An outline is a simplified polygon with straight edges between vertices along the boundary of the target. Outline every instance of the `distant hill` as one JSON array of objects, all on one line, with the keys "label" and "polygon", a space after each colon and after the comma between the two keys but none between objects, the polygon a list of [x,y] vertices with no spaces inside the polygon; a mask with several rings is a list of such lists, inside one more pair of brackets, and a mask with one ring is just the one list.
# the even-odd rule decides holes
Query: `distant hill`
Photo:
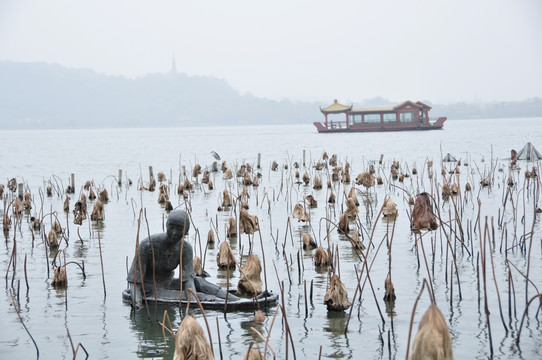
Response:
[{"label": "distant hill", "polygon": [[[55,128],[140,127],[226,125],[295,124],[320,122],[323,118],[318,105],[328,106],[334,99],[325,104],[307,102],[277,101],[240,94],[225,81],[214,77],[190,76],[183,74],[151,74],[134,79],[100,74],[88,69],[72,69],[53,64],[0,61],[0,125],[1,129]],[[542,116],[542,99],[536,98],[516,103],[488,103],[440,105],[433,104],[433,114],[446,116],[450,119],[469,118]],[[392,102],[380,97],[355,102],[355,106],[371,106],[395,104],[403,101]]]}]

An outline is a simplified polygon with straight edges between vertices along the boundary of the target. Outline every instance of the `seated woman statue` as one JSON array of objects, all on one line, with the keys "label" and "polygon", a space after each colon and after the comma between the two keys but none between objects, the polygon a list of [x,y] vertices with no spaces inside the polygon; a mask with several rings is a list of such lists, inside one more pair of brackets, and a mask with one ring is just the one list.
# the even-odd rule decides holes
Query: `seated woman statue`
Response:
[{"label": "seated woman statue", "polygon": [[[132,298],[141,305],[145,296],[148,300],[155,300],[154,280],[156,287],[156,298],[170,297],[175,296],[179,299],[187,299],[187,292],[190,287],[195,292],[201,300],[207,300],[211,298],[218,298],[225,299],[227,294],[228,302],[240,300],[236,296],[229,294],[219,286],[213,284],[200,277],[196,276],[193,265],[193,249],[188,241],[183,241],[184,236],[188,233],[190,226],[188,215],[185,211],[178,209],[170,212],[166,225],[166,233],[155,234],[142,241],[139,246],[139,254],[136,254],[127,277],[129,285],[128,291]],[[182,281],[174,277],[174,272],[180,264]],[[183,295],[180,294],[181,284],[182,283]]]}]

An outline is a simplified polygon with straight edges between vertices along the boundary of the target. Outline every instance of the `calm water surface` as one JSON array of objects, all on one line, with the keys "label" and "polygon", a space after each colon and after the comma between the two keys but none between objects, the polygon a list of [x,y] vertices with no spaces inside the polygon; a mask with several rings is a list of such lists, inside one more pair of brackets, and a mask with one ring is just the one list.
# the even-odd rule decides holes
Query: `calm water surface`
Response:
[{"label": "calm water surface", "polygon": [[[502,120],[447,121],[444,131],[364,134],[318,134],[312,126],[175,128],[155,129],[0,131],[0,183],[5,185],[13,177],[32,194],[32,207],[17,220],[9,209],[13,225],[4,235],[0,263],[6,282],[0,304],[2,319],[0,350],[2,359],[35,359],[36,349],[22,322],[35,341],[42,359],[73,359],[72,346],[82,345],[92,358],[172,358],[175,347],[170,336],[165,339],[160,325],[166,309],[175,329],[185,313],[175,306],[154,306],[135,312],[120,297],[126,285],[126,268],[133,258],[140,209],[145,211],[149,233],[162,232],[167,213],[157,201],[159,193],[138,190],[149,181],[149,166],[166,174],[173,206],[188,206],[195,226],[188,235],[197,255],[205,258],[205,270],[211,274],[211,281],[226,287],[227,274],[216,267],[217,246],[204,250],[208,229],[217,229],[218,240],[225,241],[225,225],[235,210],[217,212],[222,191],[227,188],[236,196],[244,190],[240,181],[223,179],[221,170],[211,175],[215,190],[197,184],[186,203],[176,192],[184,168],[190,179],[193,165],[210,166],[214,160],[210,153],[215,150],[233,171],[248,163],[261,175],[259,188],[249,188],[249,214],[258,216],[265,253],[268,288],[276,292],[284,284],[284,302],[295,348],[289,347],[289,358],[319,358],[363,358],[372,359],[405,358],[412,310],[425,278],[432,282],[437,303],[451,330],[455,358],[488,358],[492,349],[495,359],[541,359],[542,331],[536,300],[523,325],[519,347],[516,340],[526,302],[542,288],[542,242],[539,218],[533,219],[534,207],[542,207],[538,197],[539,180],[525,181],[524,170],[541,164],[521,161],[519,171],[508,171],[510,149],[520,150],[528,140],[542,151],[542,119],[510,119]],[[373,187],[368,195],[359,187],[360,214],[349,229],[362,231],[366,247],[373,232],[373,244],[367,253],[375,297],[368,282],[355,301],[346,336],[345,329],[350,312],[329,313],[323,303],[329,272],[314,267],[313,252],[300,249],[301,234],[308,232],[327,249],[327,218],[334,224],[345,208],[345,197],[358,175],[373,163],[385,184]],[[207,311],[216,359],[220,359],[218,328],[223,359],[241,359],[253,340],[252,327],[269,337],[277,358],[286,358],[286,332],[281,313],[270,327],[277,307],[272,307],[264,324],[253,323],[253,312]],[[435,194],[444,226],[422,236],[428,267],[415,252],[415,237],[410,231],[408,197],[423,191]],[[71,173],[75,174],[76,194],[69,194],[71,211],[87,179],[109,192],[110,201],[105,205],[105,221],[99,222],[84,221],[80,226],[73,223],[73,214],[62,211]],[[59,246],[68,261],[84,263],[86,279],[77,265],[68,264],[68,289],[56,291],[51,285],[53,255],[47,254],[43,239],[56,215],[68,239]],[[331,227],[329,245],[338,250],[340,275],[352,300],[362,263],[346,238]],[[456,165],[439,161],[447,152],[462,160],[459,176],[446,174],[446,180],[463,188],[468,181],[474,189],[456,200],[458,218],[452,202],[440,200],[441,169],[452,170]],[[339,165],[350,164],[352,183],[326,185],[332,168],[317,171],[314,166],[324,153],[337,154]],[[481,227],[483,236],[486,216],[495,272],[491,270],[490,250],[486,248],[489,325],[484,311],[483,280],[478,278]],[[310,210],[311,224],[299,223],[291,217],[292,207],[312,193],[319,205]],[[391,241],[391,268],[397,299],[392,307],[382,300],[390,260],[386,240]],[[390,196],[400,212],[395,223],[377,217],[384,200]],[[324,185],[322,191],[296,183],[295,172],[318,175]],[[238,258],[248,255],[249,237],[244,235],[229,242]],[[420,299],[414,319],[412,339],[420,318],[431,302],[425,290]],[[390,178],[391,161],[398,161],[404,174],[419,171],[402,182]],[[45,234],[30,231],[31,216],[44,217]],[[509,174],[518,182],[505,201]],[[446,238],[451,238],[458,270],[453,266]],[[489,176],[493,181],[491,188],[480,188],[479,181]],[[326,203],[331,190],[338,196],[335,206]],[[254,251],[262,259],[262,250],[256,233]],[[230,274],[231,287],[240,279],[237,269]],[[50,184],[55,190],[53,197],[45,197],[45,187]],[[434,161],[432,181],[425,161]],[[279,171],[270,171],[273,160],[280,164]],[[100,255],[102,249],[105,289],[103,284]],[[504,326],[500,316],[497,286],[503,313]],[[527,288],[523,274],[529,273],[531,284]],[[4,205],[13,197],[6,188]],[[123,171],[121,187],[117,184],[119,170]],[[464,247],[460,242],[460,227],[464,232]],[[16,243],[15,266],[10,261]],[[200,313],[196,313],[199,323],[205,326]],[[76,358],[85,358],[81,347]],[[261,153],[261,169],[255,169]],[[148,234],[145,218],[142,233]],[[0,207],[1,217],[6,211],[6,205]],[[534,236],[522,236],[534,230]],[[481,224],[475,223],[479,212]]]}]

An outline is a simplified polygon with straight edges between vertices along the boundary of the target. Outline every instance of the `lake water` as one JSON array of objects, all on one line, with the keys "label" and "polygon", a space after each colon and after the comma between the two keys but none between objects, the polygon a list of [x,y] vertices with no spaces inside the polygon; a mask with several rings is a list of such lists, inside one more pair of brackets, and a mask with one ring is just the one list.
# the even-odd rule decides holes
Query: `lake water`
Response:
[{"label": "lake water", "polygon": [[[138,186],[148,184],[150,165],[155,175],[162,170],[167,177],[173,206],[189,207],[193,223],[188,238],[204,261],[211,281],[226,287],[228,274],[216,266],[217,246],[204,250],[208,229],[217,229],[218,241],[225,241],[225,226],[238,207],[225,211],[217,211],[224,188],[236,196],[244,190],[240,179],[225,180],[221,171],[211,173],[214,191],[199,183],[185,201],[176,191],[183,167],[191,182],[193,165],[210,166],[214,160],[210,153],[215,150],[234,172],[245,163],[261,174],[259,187],[248,187],[249,214],[258,216],[265,255],[268,288],[278,294],[284,285],[284,296],[278,303],[284,305],[295,348],[287,344],[285,321],[280,310],[272,327],[277,306],[268,309],[264,323],[254,323],[252,311],[239,312],[205,311],[211,328],[215,358],[242,359],[253,339],[252,327],[268,337],[277,358],[321,358],[372,359],[405,358],[412,311],[425,279],[431,280],[436,302],[451,330],[455,359],[486,358],[492,353],[498,359],[530,359],[542,357],[542,327],[535,299],[522,327],[519,347],[516,342],[526,302],[542,289],[542,243],[540,218],[533,215],[540,203],[540,178],[525,180],[524,171],[536,166],[540,175],[540,162],[518,161],[518,170],[509,171],[510,149],[520,150],[529,141],[542,151],[542,118],[463,121],[448,121],[443,131],[386,133],[318,134],[312,125],[279,126],[88,130],[0,131],[0,182],[6,186],[4,205],[14,196],[6,188],[12,177],[32,194],[32,208],[17,219],[9,208],[12,225],[4,234],[0,262],[6,285],[0,300],[1,329],[0,354],[5,359],[32,359],[38,355],[42,359],[73,359],[72,347],[80,343],[93,359],[172,358],[175,345],[159,324],[166,310],[176,330],[185,310],[162,305],[134,312],[120,297],[126,286],[126,272],[134,253],[140,209],[145,212],[141,234],[162,232],[167,213],[158,201],[158,192],[140,191]],[[353,298],[363,264],[345,236],[332,227],[346,208],[345,198],[359,173],[367,170],[372,163],[385,184],[372,187],[369,192],[357,185],[360,213],[349,229],[362,231],[374,294],[369,283]],[[313,252],[300,248],[301,235],[308,232],[326,249],[328,225],[331,249],[338,249],[338,271],[354,306],[346,335],[345,329],[350,312],[328,312],[323,302],[329,277],[328,270],[314,268]],[[424,191],[434,195],[442,222],[436,231],[422,233],[427,265],[410,229],[408,198]],[[84,263],[86,279],[76,264],[67,265],[68,289],[59,291],[52,287],[52,259],[43,241],[56,215],[67,238],[60,245],[67,262]],[[104,221],[74,224],[72,210],[87,179],[109,192]],[[350,164],[351,183],[332,182],[332,188],[327,187],[332,167],[316,170],[314,166],[324,154],[337,155],[339,165]],[[310,225],[292,219],[292,207],[311,193],[319,204],[310,210]],[[397,298],[393,305],[384,303],[384,281],[390,269],[387,242],[391,242],[391,272]],[[461,196],[445,202],[439,194],[444,180],[460,185]],[[387,196],[396,203],[399,214],[394,223],[378,215]],[[318,175],[324,186],[320,191],[296,182],[295,173]],[[427,289],[421,295],[414,318],[412,338],[430,302]],[[237,258],[246,257],[249,245],[248,234],[229,241]],[[484,287],[480,248],[485,249],[486,281],[490,328],[484,309]],[[70,213],[62,211],[71,173],[75,175],[75,194],[70,194]],[[447,152],[461,160],[460,175],[448,174],[456,165],[439,161]],[[390,179],[391,161],[398,161],[402,173],[411,174],[402,181]],[[31,216],[43,217],[45,234],[31,231]],[[259,235],[255,234],[253,252],[262,260]],[[234,288],[240,277],[238,269],[230,273],[229,285]],[[481,189],[480,180],[490,177],[493,186]],[[335,205],[326,203],[331,190],[338,197]],[[517,182],[507,196],[509,174]],[[46,185],[53,185],[53,197],[45,196]],[[463,192],[467,181],[474,187],[470,193]],[[205,326],[200,311],[195,312],[200,325]],[[270,170],[273,160],[280,164],[277,171]],[[427,159],[434,162],[432,173],[427,169]],[[15,266],[10,260],[16,243]],[[117,182],[119,169],[123,173],[120,187]],[[504,322],[500,321],[499,293]],[[81,347],[76,358],[86,357]],[[458,265],[452,265],[452,251]],[[368,279],[364,270],[361,284]],[[0,206],[2,218],[7,208]],[[104,272],[102,278],[100,245]],[[256,168],[259,153],[261,168]],[[89,214],[94,202],[88,202]]]}]

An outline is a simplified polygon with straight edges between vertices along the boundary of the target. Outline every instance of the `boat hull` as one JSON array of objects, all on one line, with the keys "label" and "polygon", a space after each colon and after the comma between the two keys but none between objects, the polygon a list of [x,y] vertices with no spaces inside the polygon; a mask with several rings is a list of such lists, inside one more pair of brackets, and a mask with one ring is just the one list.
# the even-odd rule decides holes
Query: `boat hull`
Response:
[{"label": "boat hull", "polygon": [[[239,300],[226,302],[226,300],[215,296],[201,293],[197,293],[199,299],[204,309],[227,309],[228,311],[247,310],[261,309],[262,308],[273,306],[277,303],[278,295],[273,293],[272,291],[265,291],[254,298],[248,298],[240,297]],[[187,305],[187,300],[180,295],[179,290],[165,289],[158,289],[158,293],[156,297],[156,302],[166,304]],[[125,289],[122,294],[123,300],[126,302],[133,302],[132,294],[130,289]],[[197,301],[192,297],[190,302],[191,306],[198,306]],[[155,298],[152,294],[146,299],[150,302],[153,302]],[[232,295],[240,296],[235,290],[229,290]]]},{"label": "boat hull", "polygon": [[447,118],[445,117],[440,117],[435,123],[426,125],[412,124],[376,125],[348,126],[350,127],[327,127],[320,122],[313,122],[319,133],[332,133],[365,132],[382,132],[405,131],[417,131],[434,130],[438,130],[442,129]]}]

